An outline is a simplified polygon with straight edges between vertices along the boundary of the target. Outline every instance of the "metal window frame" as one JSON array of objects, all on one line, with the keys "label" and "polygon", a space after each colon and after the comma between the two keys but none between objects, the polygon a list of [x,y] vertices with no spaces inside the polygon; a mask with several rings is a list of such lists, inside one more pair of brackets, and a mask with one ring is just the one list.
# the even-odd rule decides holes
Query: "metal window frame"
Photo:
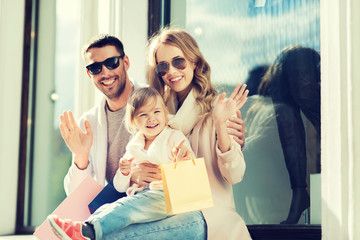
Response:
[{"label": "metal window frame", "polygon": [[[23,61],[22,89],[20,130],[18,179],[16,225],[15,234],[32,234],[35,229],[33,226],[29,226],[31,213],[31,196],[32,172],[33,140],[35,108],[34,104],[36,95],[34,87],[36,80],[37,37],[38,31],[39,0],[25,0],[24,26]],[[28,208],[28,212],[26,214],[26,208]]]}]

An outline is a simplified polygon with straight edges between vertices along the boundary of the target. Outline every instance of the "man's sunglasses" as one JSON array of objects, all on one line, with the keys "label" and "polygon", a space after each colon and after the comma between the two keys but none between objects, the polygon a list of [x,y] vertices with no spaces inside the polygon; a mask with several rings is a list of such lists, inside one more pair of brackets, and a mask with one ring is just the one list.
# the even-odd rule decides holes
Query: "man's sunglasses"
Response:
[{"label": "man's sunglasses", "polygon": [[[180,70],[182,70],[186,68],[187,67],[187,63],[185,59],[181,57],[177,58],[176,58],[171,61],[172,66]],[[169,67],[170,67],[168,62],[160,62],[160,63],[156,65],[156,71],[161,77],[167,74]]]},{"label": "man's sunglasses", "polygon": [[111,70],[116,69],[119,65],[119,59],[124,57],[125,56],[124,52],[123,54],[119,56],[113,57],[108,58],[102,62],[95,62],[86,66],[86,67],[91,75],[96,75],[102,72],[102,65],[104,65],[107,69]]}]

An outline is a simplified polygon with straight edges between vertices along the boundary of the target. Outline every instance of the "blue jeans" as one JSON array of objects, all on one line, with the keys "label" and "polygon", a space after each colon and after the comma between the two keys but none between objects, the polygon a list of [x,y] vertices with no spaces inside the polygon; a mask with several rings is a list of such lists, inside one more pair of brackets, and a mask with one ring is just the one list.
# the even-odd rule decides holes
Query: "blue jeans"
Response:
[{"label": "blue jeans", "polygon": [[201,212],[194,212],[167,217],[163,191],[154,190],[147,190],[139,193],[133,196],[122,198],[113,203],[104,205],[95,212],[87,221],[93,224],[96,235],[96,239],[104,239],[108,240],[115,239],[166,239],[206,239],[206,224]]}]

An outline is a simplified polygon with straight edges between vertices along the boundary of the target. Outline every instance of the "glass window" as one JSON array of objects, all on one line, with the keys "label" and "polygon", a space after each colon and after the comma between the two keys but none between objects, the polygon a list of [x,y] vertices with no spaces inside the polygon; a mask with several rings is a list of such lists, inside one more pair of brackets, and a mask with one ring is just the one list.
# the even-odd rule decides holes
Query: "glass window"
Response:
[{"label": "glass window", "polygon": [[[212,82],[216,84],[220,92],[226,91],[229,95],[238,83],[247,83],[251,95],[245,106],[241,110],[246,125],[246,143],[243,151],[247,165],[247,169],[243,181],[233,187],[237,210],[247,224],[278,224],[283,221],[301,224],[308,223],[309,209],[312,217],[309,223],[320,224],[321,214],[319,208],[310,208],[310,194],[313,201],[320,201],[319,181],[320,165],[320,139],[319,135],[320,117],[320,0],[250,0],[246,1],[228,0],[221,1],[213,0],[193,0],[189,1],[172,1],[171,24],[183,26],[195,37],[203,54],[210,64],[212,72]],[[176,9],[185,9],[180,14]],[[260,84],[262,91],[258,92]],[[315,191],[311,191],[310,185]]]},{"label": "glass window", "polygon": [[34,124],[34,137],[29,140],[29,148],[28,150],[31,167],[28,168],[28,174],[30,183],[28,187],[29,196],[25,201],[27,205],[26,214],[29,220],[25,222],[25,225],[32,226],[39,226],[54,209],[64,200],[65,196],[63,184],[63,180],[71,163],[71,153],[67,147],[61,136],[59,128],[59,117],[62,112],[66,110],[73,110],[75,74],[75,67],[74,60],[79,56],[78,43],[79,21],[79,1],[77,4],[70,0],[65,0],[57,1],[40,2],[39,13],[39,20],[42,21],[39,29],[37,55],[36,62],[32,63],[36,66],[36,82],[34,88],[35,101],[31,107],[35,107]]},{"label": "glass window", "polygon": [[74,92],[76,65],[74,63],[80,54],[78,49],[79,33],[79,11],[80,6],[73,1],[69,0],[63,0],[59,1],[56,1],[56,31],[55,64],[55,90],[51,96],[51,98],[54,102],[53,130],[54,146],[52,155],[53,157],[52,162],[53,166],[51,172],[51,184],[50,209],[55,209],[65,197],[63,182],[64,177],[71,163],[71,153],[67,147],[61,136],[59,128],[60,120],[60,115],[63,111],[74,110]]}]

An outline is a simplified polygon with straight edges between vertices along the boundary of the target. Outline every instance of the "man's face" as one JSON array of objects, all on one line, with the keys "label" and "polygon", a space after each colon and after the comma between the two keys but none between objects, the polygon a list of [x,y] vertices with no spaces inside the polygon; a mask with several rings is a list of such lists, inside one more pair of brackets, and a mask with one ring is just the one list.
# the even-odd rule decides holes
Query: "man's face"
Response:
[{"label": "man's face", "polygon": [[[92,75],[88,72],[89,77],[92,79],[95,85],[102,93],[106,95],[108,99],[113,100],[119,97],[123,92],[126,84],[127,78],[127,71],[129,67],[129,61],[126,55],[124,58],[119,58],[119,65],[117,68],[110,70],[105,66],[103,65],[100,74]],[[114,46],[109,45],[99,48],[93,48],[89,49],[84,58],[86,66],[95,62],[102,62],[109,58],[119,56],[121,55]]]}]

